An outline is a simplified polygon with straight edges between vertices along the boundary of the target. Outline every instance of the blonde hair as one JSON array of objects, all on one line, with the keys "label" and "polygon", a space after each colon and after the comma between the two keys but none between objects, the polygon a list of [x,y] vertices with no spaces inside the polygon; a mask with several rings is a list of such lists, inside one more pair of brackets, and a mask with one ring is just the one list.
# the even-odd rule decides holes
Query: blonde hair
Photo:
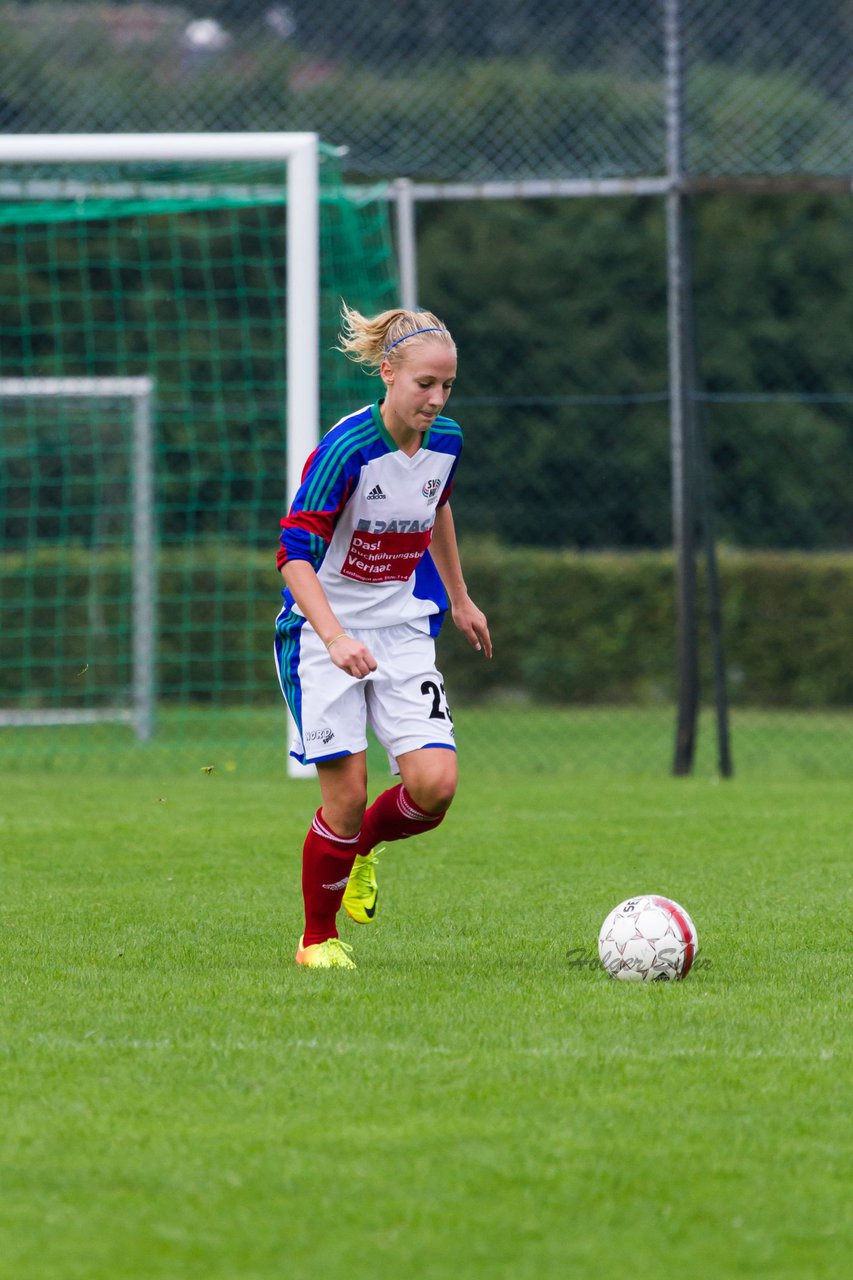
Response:
[{"label": "blonde hair", "polygon": [[456,350],[449,331],[436,316],[427,311],[412,311],[400,308],[386,311],[372,317],[366,317],[343,302],[341,308],[342,324],[340,337],[336,349],[371,372],[378,373],[383,359],[387,359],[392,365],[405,359],[412,345],[417,346],[429,340],[437,341]]}]

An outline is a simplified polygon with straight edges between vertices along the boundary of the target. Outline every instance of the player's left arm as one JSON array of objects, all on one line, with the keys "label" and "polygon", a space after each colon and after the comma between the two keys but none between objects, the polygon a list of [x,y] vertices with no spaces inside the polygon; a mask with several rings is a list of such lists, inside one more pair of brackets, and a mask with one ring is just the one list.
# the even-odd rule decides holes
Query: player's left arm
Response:
[{"label": "player's left arm", "polygon": [[430,548],[430,552],[448,595],[454,624],[466,637],[474,649],[483,651],[488,659],[492,657],[492,645],[486,616],[471,600],[464,580],[450,504],[446,501],[437,511]]}]

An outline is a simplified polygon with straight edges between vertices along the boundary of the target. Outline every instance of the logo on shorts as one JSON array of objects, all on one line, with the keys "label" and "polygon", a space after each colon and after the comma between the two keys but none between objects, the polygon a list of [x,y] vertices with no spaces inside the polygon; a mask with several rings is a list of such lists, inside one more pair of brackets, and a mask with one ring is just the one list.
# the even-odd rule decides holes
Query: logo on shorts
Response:
[{"label": "logo on shorts", "polygon": [[322,728],[309,731],[305,736],[306,742],[321,741],[325,746],[334,739],[334,731],[327,727]]},{"label": "logo on shorts", "polygon": [[385,500],[387,496],[384,492],[379,484],[376,484],[372,490],[366,495],[366,500]]},{"label": "logo on shorts", "polygon": [[423,496],[427,499],[430,505],[436,500],[442,483],[440,478],[428,480],[424,485],[422,491]]}]

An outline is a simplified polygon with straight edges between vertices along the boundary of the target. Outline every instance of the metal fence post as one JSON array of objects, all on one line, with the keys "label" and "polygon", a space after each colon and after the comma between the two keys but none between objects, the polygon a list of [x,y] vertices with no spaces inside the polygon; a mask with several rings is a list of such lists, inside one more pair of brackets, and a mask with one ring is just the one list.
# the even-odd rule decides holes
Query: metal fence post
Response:
[{"label": "metal fence post", "polygon": [[673,535],[676,573],[677,641],[677,720],[672,772],[679,777],[691,773],[694,759],[698,705],[698,638],[696,614],[696,565],[693,401],[690,391],[691,352],[689,276],[686,258],[688,248],[685,236],[683,58],[680,0],[663,0],[666,77],[666,155],[669,187],[666,199],[668,326]]},{"label": "metal fence post", "polygon": [[406,178],[398,178],[392,183],[395,203],[396,243],[400,286],[400,305],[409,310],[415,310],[418,304],[417,256],[415,219],[416,215],[416,202],[413,182]]}]

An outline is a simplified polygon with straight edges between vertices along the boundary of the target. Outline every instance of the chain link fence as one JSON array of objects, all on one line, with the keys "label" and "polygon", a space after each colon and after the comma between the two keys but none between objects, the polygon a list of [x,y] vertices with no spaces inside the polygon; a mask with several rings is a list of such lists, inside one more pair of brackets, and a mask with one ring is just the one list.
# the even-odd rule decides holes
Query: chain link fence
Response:
[{"label": "chain link fence", "polygon": [[[275,5],[236,0],[195,7],[55,3],[0,5],[0,129],[6,132],[309,129],[347,150],[341,163],[352,185],[400,176],[431,184],[655,178],[667,173],[665,13],[678,16],[684,62],[683,149],[691,196],[696,368],[691,392],[699,428],[698,464],[717,539],[737,770],[849,772],[853,758],[853,669],[845,636],[853,597],[853,367],[848,335],[853,331],[851,63],[853,22],[846,2],[640,0],[388,5],[353,0],[345,14],[330,0]],[[452,632],[442,639],[442,658],[472,762],[498,763],[521,732],[532,768],[669,768],[675,691],[666,226],[661,198],[618,199],[433,200],[417,204],[419,299],[447,320],[460,346],[460,378],[450,408],[467,433],[455,511],[472,588],[492,616],[499,647],[493,665],[474,665]],[[229,690],[231,742],[280,742],[260,682],[219,655],[216,679]],[[204,659],[195,654],[193,707],[163,706],[157,736],[163,746],[185,742],[206,681]],[[234,524],[224,502],[204,509],[196,476],[180,517],[210,540]],[[700,571],[702,688],[710,706],[712,606]],[[713,770],[713,724],[704,712],[698,767]],[[268,636],[240,636],[247,670]],[[164,452],[173,516],[184,499]],[[99,730],[79,730],[80,751],[91,750]],[[264,595],[264,575],[252,562],[252,593]],[[262,470],[279,466],[276,450],[253,463]],[[749,187],[775,180],[773,194],[754,194]],[[260,547],[256,510],[250,547]]]},{"label": "chain link fence", "polygon": [[[664,0],[435,0],[390,6],[373,0],[352,0],[343,11],[337,0],[205,0],[199,5],[88,3],[83,0],[0,4],[0,129],[7,132],[308,129],[349,148],[348,167],[353,175],[455,180],[640,176],[664,172]],[[853,22],[847,0],[712,0],[680,0],[679,9],[684,55],[688,169],[696,175],[848,174],[853,166],[850,65],[853,54]]]}]

